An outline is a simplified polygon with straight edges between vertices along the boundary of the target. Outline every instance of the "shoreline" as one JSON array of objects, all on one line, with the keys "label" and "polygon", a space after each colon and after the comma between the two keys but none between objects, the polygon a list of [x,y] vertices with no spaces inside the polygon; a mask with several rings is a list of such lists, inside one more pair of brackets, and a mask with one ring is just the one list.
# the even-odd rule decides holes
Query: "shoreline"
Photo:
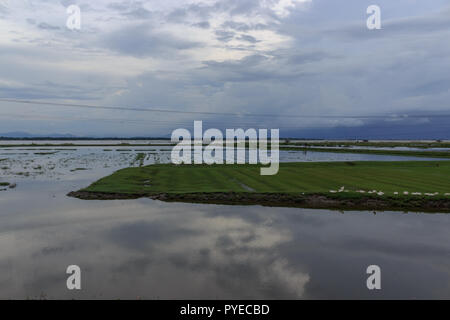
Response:
[{"label": "shoreline", "polygon": [[116,193],[85,191],[74,191],[67,194],[67,196],[84,200],[129,200],[143,198],[148,198],[168,202],[179,202],[205,204],[228,205],[240,205],[246,206],[257,205],[271,207],[278,207],[319,209],[347,211],[391,211],[414,212],[441,213],[450,213],[450,199],[444,199],[440,198],[432,199],[421,197],[410,197],[406,198],[398,197],[386,197],[380,198],[368,196],[348,197],[341,197],[322,194],[318,193],[314,194],[259,193],[236,192],[192,193],[152,193],[148,194]]}]

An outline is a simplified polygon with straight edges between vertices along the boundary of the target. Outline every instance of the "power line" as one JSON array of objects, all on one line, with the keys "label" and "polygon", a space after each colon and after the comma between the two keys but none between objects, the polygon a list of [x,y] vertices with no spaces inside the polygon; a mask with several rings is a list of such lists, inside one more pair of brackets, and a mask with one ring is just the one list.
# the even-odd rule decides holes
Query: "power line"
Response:
[{"label": "power line", "polygon": [[[130,123],[137,124],[135,123],[144,124],[151,123],[152,126],[158,126],[167,127],[169,124],[187,127],[194,125],[190,120],[180,121],[170,121],[147,119],[125,119],[103,118],[78,118],[35,116],[0,113],[0,116],[4,116],[13,117],[25,120],[38,121],[82,121],[109,122]],[[227,127],[228,124],[235,126],[237,125],[246,127],[250,126],[256,128],[265,128],[268,126],[263,124],[254,122],[245,122],[237,121],[229,122],[231,121],[220,122],[208,120],[204,120],[203,122],[208,125],[218,127]],[[296,126],[276,125],[272,125],[273,128],[284,129],[310,129],[325,128],[322,126]]]},{"label": "power line", "polygon": [[51,106],[69,107],[91,109],[98,109],[118,111],[128,111],[151,112],[163,113],[186,114],[220,115],[225,116],[231,116],[240,117],[244,116],[249,117],[263,117],[294,118],[322,118],[337,119],[342,118],[344,119],[349,118],[358,119],[381,118],[432,118],[436,117],[440,118],[445,117],[450,117],[450,114],[412,114],[414,115],[404,114],[399,115],[395,114],[387,115],[291,115],[269,114],[238,113],[215,112],[199,111],[192,111],[174,110],[151,108],[123,107],[117,106],[111,107],[107,106],[91,105],[64,103],[48,102],[17,99],[0,99],[0,102],[4,102],[28,104]]},{"label": "power line", "polygon": [[[188,127],[193,125],[191,120],[172,120],[138,119],[106,118],[96,118],[76,117],[46,116],[25,114],[0,113],[0,116],[4,116],[25,119],[23,120],[41,121],[39,120],[48,121],[84,121],[107,122],[136,123],[140,123],[145,124],[150,123],[154,126],[167,126],[168,124],[184,126]],[[227,120],[218,122],[217,120],[204,120],[203,122],[208,125],[227,127],[226,124],[234,125],[260,127],[267,127],[267,125],[261,122],[252,122],[239,119],[234,121]],[[336,126],[325,125],[307,126],[297,125],[297,126],[282,124],[275,125],[272,121],[271,125],[273,128],[286,129],[329,129],[336,128]],[[387,127],[386,124],[382,125],[378,124],[379,125],[368,125],[365,130],[382,129]],[[450,124],[446,123],[441,123],[439,124],[435,123],[431,128],[435,129],[444,128],[448,128]],[[395,130],[406,130],[401,126],[388,126],[390,131]],[[350,129],[353,127],[342,127],[345,128]]]},{"label": "power line", "polygon": [[[193,125],[192,120],[185,120],[181,121],[173,120],[174,121],[147,119],[128,119],[106,118],[82,118],[78,117],[74,118],[62,117],[56,117],[25,115],[21,115],[4,113],[0,113],[0,116],[4,116],[17,118],[25,120],[38,121],[84,121],[107,122],[134,123],[140,123],[145,124],[150,123],[154,126],[167,126],[168,124],[188,127]],[[217,120],[204,120],[203,122],[208,125],[220,126],[224,127],[226,124],[243,126],[264,127],[268,127],[261,122],[254,122],[242,121],[239,119],[235,121],[230,121],[230,120],[218,122]],[[305,129],[312,128],[320,128],[320,126],[296,126],[274,125],[273,127],[288,129],[297,129],[301,128]]]}]

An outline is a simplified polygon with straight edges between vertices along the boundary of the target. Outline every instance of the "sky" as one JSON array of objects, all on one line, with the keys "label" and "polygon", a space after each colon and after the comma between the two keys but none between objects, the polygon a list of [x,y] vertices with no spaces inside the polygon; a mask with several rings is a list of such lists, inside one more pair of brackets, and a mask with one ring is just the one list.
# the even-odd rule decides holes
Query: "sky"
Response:
[{"label": "sky", "polygon": [[[0,0],[0,128],[0,132],[26,132],[42,135],[59,133],[80,136],[169,136],[177,128],[192,129],[194,120],[202,120],[205,128],[280,128],[280,136],[306,138],[405,139],[450,139],[450,0],[193,0],[138,1],[130,0],[95,1],[73,0]],[[368,30],[366,22],[369,16],[366,11],[369,5],[378,5],[381,10],[381,30]],[[121,109],[78,108],[69,106],[5,102],[1,99],[17,99],[56,103],[116,107]],[[70,30],[66,25],[69,5],[78,5],[81,13],[81,30]],[[173,112],[155,112],[151,109],[166,110]]]}]

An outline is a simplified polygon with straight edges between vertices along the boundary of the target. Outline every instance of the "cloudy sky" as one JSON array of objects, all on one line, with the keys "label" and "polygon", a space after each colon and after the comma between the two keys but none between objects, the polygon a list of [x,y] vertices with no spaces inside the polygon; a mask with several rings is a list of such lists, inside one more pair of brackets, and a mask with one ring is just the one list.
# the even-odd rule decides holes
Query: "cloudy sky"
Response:
[{"label": "cloudy sky", "polygon": [[[116,107],[120,110],[25,104],[0,101],[0,133],[21,131],[36,134],[66,133],[84,136],[168,136],[178,127],[192,128],[193,120],[203,120],[205,128],[280,128],[281,136],[344,138],[450,138],[450,0],[183,0],[116,1],[54,0],[0,0],[0,99],[22,99],[36,101]],[[381,6],[382,30],[368,30],[366,8],[373,4]],[[81,8],[81,29],[73,31],[66,28],[67,8],[72,3]],[[123,108],[170,110],[171,113],[129,110]]]}]

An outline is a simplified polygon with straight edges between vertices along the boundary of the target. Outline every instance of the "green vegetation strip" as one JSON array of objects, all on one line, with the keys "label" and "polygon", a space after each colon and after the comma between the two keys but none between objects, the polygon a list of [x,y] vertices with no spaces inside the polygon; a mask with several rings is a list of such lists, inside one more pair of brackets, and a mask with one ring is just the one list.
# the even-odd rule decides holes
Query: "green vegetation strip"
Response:
[{"label": "green vegetation strip", "polygon": [[400,147],[423,148],[425,149],[430,148],[450,148],[450,142],[412,141],[365,141],[367,142],[359,141],[317,141],[313,142],[309,142],[289,142],[279,143],[282,145],[290,145],[307,146],[330,147],[349,147],[353,146],[368,147]]},{"label": "green vegetation strip", "polygon": [[[450,161],[409,161],[405,162],[333,162],[311,163],[281,163],[279,173],[273,176],[261,176],[259,165],[177,165],[167,164],[123,169],[94,183],[87,188],[69,195],[86,199],[136,198],[143,196],[172,201],[200,202],[238,204],[257,204],[283,206],[352,209],[360,208],[371,209],[401,209],[431,211],[450,211]],[[376,189],[377,194],[368,194],[368,192]],[[344,187],[347,192],[336,192]],[[412,195],[413,192],[422,193],[421,195]],[[434,196],[424,195],[431,192]],[[366,191],[364,194],[356,191]]]},{"label": "green vegetation strip", "polygon": [[450,152],[442,151],[415,151],[393,150],[380,150],[362,149],[340,148],[342,149],[330,148],[319,148],[297,147],[280,147],[280,150],[284,150],[299,151],[320,152],[341,153],[371,154],[380,155],[385,155],[417,157],[438,158],[447,159],[445,158],[450,158]]}]

